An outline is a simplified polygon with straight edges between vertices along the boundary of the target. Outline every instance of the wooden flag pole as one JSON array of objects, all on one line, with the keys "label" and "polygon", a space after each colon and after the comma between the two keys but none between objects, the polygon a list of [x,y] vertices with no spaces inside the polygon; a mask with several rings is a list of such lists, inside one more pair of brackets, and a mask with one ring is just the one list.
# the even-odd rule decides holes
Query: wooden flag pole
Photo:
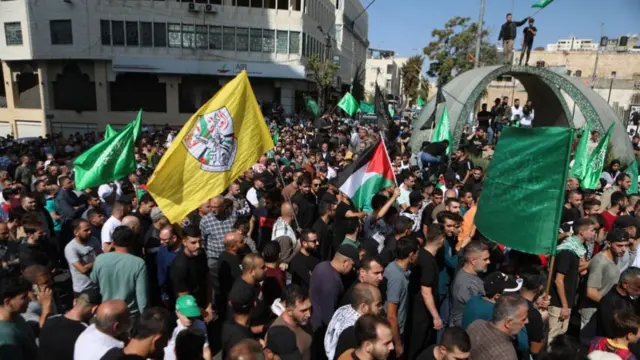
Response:
[{"label": "wooden flag pole", "polygon": [[545,291],[545,295],[548,296],[550,292],[550,289],[552,284],[553,272],[554,270],[556,257],[555,256],[551,256],[549,268],[548,277],[546,286]]}]

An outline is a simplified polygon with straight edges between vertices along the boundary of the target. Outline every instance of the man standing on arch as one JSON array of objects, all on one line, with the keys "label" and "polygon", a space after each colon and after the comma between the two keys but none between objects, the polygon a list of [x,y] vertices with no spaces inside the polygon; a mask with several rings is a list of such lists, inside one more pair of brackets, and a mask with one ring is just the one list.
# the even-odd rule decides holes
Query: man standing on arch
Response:
[{"label": "man standing on arch", "polygon": [[504,56],[504,61],[505,65],[510,65],[513,61],[513,47],[514,41],[517,35],[517,27],[522,26],[530,18],[528,17],[523,20],[519,22],[512,22],[512,14],[508,13],[506,16],[506,23],[503,24],[500,31],[498,41],[503,40]]},{"label": "man standing on arch", "polygon": [[526,51],[525,66],[528,66],[528,62],[533,45],[534,38],[537,33],[537,29],[534,25],[534,19],[529,17],[528,22],[529,26],[524,29],[523,34],[522,48],[520,57],[519,61],[519,65],[522,65],[522,61]]}]

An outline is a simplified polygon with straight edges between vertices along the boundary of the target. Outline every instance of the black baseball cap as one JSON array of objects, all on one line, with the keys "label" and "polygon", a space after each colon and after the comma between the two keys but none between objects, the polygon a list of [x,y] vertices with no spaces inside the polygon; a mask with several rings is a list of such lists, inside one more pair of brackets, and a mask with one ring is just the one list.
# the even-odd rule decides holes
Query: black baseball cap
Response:
[{"label": "black baseball cap", "polygon": [[267,334],[266,348],[268,349],[283,360],[302,360],[302,355],[297,346],[295,333],[286,326],[275,326],[270,328]]},{"label": "black baseball cap", "polygon": [[506,293],[513,293],[518,292],[521,288],[523,283],[523,279],[518,279],[513,276],[508,275],[501,272],[493,272],[487,276],[484,280],[484,285],[485,293],[491,295]]},{"label": "black baseball cap", "polygon": [[622,242],[630,240],[627,234],[626,231],[620,228],[614,228],[607,234],[606,241],[611,242]]},{"label": "black baseball cap", "polygon": [[354,264],[359,261],[359,256],[358,249],[352,245],[344,244],[338,248],[337,253],[341,254],[341,255],[345,256],[354,261]]},{"label": "black baseball cap", "polygon": [[619,229],[624,229],[636,225],[636,221],[634,217],[630,215],[622,215],[624,216],[619,216],[614,222],[613,227]]}]

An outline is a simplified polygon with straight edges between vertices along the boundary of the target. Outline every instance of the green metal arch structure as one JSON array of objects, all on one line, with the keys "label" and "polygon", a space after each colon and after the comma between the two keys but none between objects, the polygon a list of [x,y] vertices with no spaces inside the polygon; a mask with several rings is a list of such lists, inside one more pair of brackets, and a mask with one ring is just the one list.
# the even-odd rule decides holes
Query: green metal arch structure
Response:
[{"label": "green metal arch structure", "polygon": [[[554,72],[547,69],[524,66],[507,66],[483,67],[471,70],[459,75],[445,85],[443,89],[446,99],[454,144],[458,144],[465,125],[474,111],[477,100],[492,81],[503,75],[510,75],[519,80],[527,92],[529,100],[533,101],[535,112],[534,127],[553,126],[576,127],[573,122],[572,112],[568,107],[561,90],[573,100],[585,119],[589,121],[592,129],[603,133],[615,122],[615,126],[609,151],[613,158],[619,159],[623,164],[629,164],[635,157],[625,127],[608,103],[598,94],[578,79]],[[414,152],[418,152],[423,141],[429,140],[431,124],[427,124],[435,106],[435,96],[426,105],[419,117],[414,121],[411,142],[411,147]],[[435,119],[439,119],[443,106],[439,105]]]}]

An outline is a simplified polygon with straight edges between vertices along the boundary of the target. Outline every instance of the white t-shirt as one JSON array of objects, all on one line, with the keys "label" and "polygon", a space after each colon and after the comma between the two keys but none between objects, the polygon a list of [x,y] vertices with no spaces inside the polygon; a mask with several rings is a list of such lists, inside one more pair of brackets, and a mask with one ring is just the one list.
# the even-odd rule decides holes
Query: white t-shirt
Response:
[{"label": "white t-shirt", "polygon": [[121,225],[121,221],[111,216],[104,224],[101,230],[101,241],[103,244],[106,243],[111,243],[112,241],[112,235],[115,229],[116,228]]},{"label": "white t-shirt", "polygon": [[521,120],[524,116],[523,111],[523,107],[521,106],[520,105],[517,109],[514,107],[511,108],[512,113],[511,120],[513,121],[516,117],[516,115],[519,115],[519,117]]},{"label": "white t-shirt", "polygon": [[91,325],[81,333],[76,341],[74,349],[74,360],[100,360],[106,352],[115,347],[120,348],[124,348],[124,343],[108,335],[103,333],[96,328],[95,325]]},{"label": "white t-shirt", "polygon": [[[179,333],[188,328],[182,325],[178,319],[177,325],[172,334],[171,338],[168,343],[164,350],[164,360],[175,360],[175,345],[176,339]],[[209,346],[207,335],[207,329],[205,323],[201,320],[195,319],[192,324],[190,328],[200,329],[205,335],[205,342],[204,346],[207,347]]]}]

